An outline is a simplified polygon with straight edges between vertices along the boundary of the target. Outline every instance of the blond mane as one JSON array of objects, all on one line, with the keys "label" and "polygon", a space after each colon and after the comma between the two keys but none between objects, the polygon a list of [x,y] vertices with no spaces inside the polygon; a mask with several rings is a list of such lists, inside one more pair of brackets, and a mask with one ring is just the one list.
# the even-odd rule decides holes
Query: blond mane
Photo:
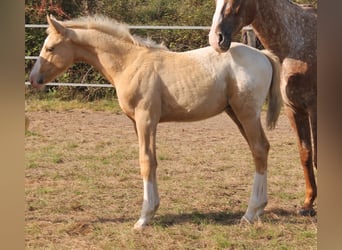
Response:
[{"label": "blond mane", "polygon": [[[153,48],[168,49],[164,45],[158,44],[154,41],[150,39],[145,39],[135,35],[132,35],[129,30],[128,25],[124,23],[121,23],[113,19],[100,15],[96,15],[94,16],[87,16],[65,21],[60,22],[63,26],[67,28],[78,29],[91,29],[96,30],[114,37],[127,42],[130,42],[136,45],[149,48]],[[47,32],[49,33],[50,31],[48,28]]]}]

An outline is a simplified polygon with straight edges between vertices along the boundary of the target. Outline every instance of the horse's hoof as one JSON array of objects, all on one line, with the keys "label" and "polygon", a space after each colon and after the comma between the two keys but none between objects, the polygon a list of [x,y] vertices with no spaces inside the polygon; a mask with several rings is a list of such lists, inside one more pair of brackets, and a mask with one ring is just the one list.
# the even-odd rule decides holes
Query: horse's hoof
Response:
[{"label": "horse's hoof", "polygon": [[253,221],[251,221],[245,216],[243,216],[240,220],[240,226],[249,225],[253,224]]},{"label": "horse's hoof", "polygon": [[144,229],[147,225],[148,224],[146,220],[142,219],[139,219],[134,225],[133,229],[137,231],[140,231]]},{"label": "horse's hoof", "polygon": [[308,216],[312,217],[316,215],[316,211],[312,208],[301,208],[298,212],[299,215],[304,216]]}]

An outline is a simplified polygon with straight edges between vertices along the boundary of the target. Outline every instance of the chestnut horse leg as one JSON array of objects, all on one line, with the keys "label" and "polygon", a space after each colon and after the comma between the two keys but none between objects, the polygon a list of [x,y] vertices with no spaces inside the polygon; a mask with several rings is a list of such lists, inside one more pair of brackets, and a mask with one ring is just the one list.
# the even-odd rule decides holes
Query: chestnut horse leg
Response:
[{"label": "chestnut horse leg", "polygon": [[159,206],[159,197],[156,178],[157,159],[156,158],[156,149],[155,145],[156,139],[156,132],[157,122],[153,120],[148,111],[141,111],[136,113],[136,127],[138,136],[139,144],[139,161],[141,173],[143,180],[144,189],[142,210],[141,211],[141,215],[138,221],[134,224],[134,229],[141,229],[148,224],[155,214]]},{"label": "chestnut horse leg", "polygon": [[314,149],[313,154],[314,152],[314,165],[317,170],[317,104],[310,113],[310,122],[313,139],[314,145]]},{"label": "chestnut horse leg", "polygon": [[[298,212],[302,215],[313,215],[316,213],[313,209],[313,203],[317,195],[317,188],[315,180],[314,172],[313,168],[311,139],[310,128],[310,120],[308,114],[299,111],[295,111],[288,107],[286,107],[287,115],[291,123],[291,125],[297,133],[298,142],[298,146],[300,154],[301,163],[303,167],[306,189],[305,200],[302,209]],[[313,131],[317,128],[312,127]],[[315,133],[313,136],[316,137]],[[315,126],[315,124],[312,125]]]}]

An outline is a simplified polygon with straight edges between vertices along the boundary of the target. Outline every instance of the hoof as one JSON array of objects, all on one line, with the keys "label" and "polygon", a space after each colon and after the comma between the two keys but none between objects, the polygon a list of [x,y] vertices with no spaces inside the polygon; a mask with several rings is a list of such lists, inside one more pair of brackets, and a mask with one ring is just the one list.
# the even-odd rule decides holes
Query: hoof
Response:
[{"label": "hoof", "polygon": [[136,222],[133,228],[134,231],[140,231],[145,230],[143,229],[147,226],[145,225],[141,225],[137,223]]},{"label": "hoof", "polygon": [[304,216],[310,216],[312,217],[316,215],[316,211],[312,208],[301,208],[298,212],[299,215]]},{"label": "hoof", "polygon": [[240,220],[240,226],[249,225],[253,224],[253,221],[251,221],[245,216],[243,216]]},{"label": "hoof", "polygon": [[139,219],[134,225],[133,229],[139,231],[143,230],[147,225],[149,223],[145,222],[147,221],[143,219]]}]

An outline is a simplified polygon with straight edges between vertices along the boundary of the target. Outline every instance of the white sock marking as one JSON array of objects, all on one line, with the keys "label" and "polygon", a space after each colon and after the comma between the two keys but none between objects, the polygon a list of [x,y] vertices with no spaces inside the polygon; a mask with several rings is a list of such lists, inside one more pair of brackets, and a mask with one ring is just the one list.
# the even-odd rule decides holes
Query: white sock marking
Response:
[{"label": "white sock marking", "polygon": [[267,171],[263,174],[255,173],[253,187],[251,196],[247,210],[244,216],[244,220],[245,219],[252,223],[254,221],[254,217],[262,213],[265,206],[266,206],[267,202]]},{"label": "white sock marking", "polygon": [[134,228],[139,229],[146,225],[153,217],[159,205],[159,198],[157,188],[157,184],[146,180],[143,180],[144,192],[143,199],[144,197],[143,205],[140,218],[135,225]]}]

